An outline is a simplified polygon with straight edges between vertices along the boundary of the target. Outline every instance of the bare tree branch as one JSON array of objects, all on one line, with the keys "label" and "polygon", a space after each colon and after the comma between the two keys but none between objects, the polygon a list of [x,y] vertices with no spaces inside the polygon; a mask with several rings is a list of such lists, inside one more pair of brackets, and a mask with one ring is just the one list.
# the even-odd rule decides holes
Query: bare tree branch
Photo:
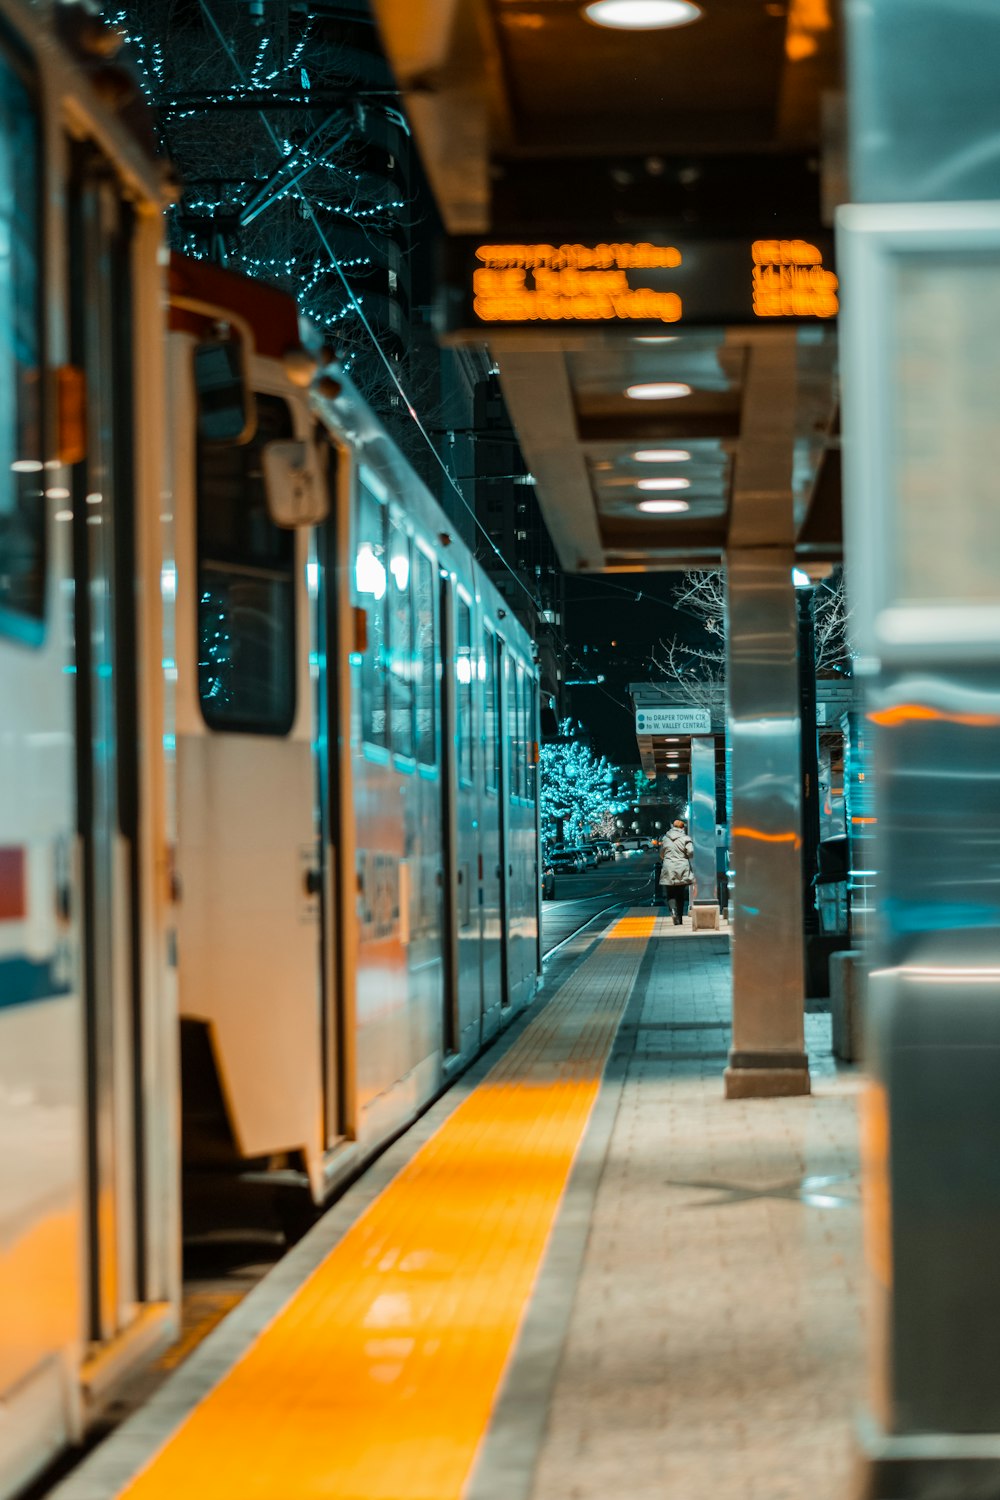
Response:
[{"label": "bare tree branch", "polygon": [[[700,707],[710,707],[718,702],[726,678],[726,597],[725,574],[720,570],[686,572],[674,604],[699,621],[712,643],[707,647],[692,645],[675,636],[659,642],[652,654],[652,663],[674,686],[679,696]],[[838,570],[814,590],[815,670],[820,676],[850,675],[855,654],[850,638],[850,612],[847,606],[842,573]]]}]

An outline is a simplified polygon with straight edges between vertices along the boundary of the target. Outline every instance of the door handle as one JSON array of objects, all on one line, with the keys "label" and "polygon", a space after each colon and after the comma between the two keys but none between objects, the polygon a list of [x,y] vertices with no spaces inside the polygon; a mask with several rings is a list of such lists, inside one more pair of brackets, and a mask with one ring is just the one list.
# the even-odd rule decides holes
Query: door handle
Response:
[{"label": "door handle", "polygon": [[322,876],[320,870],[316,869],[309,869],[304,874],[304,886],[306,895],[311,897],[320,895],[322,890]]}]

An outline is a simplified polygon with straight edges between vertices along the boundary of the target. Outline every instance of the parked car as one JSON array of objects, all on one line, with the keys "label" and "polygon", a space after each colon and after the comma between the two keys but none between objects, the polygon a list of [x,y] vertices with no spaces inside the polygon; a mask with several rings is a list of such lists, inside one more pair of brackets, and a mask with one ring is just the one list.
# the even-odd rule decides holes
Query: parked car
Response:
[{"label": "parked car", "polygon": [[586,869],[596,868],[600,862],[600,857],[594,845],[592,844],[578,846],[577,852],[582,861],[582,867]]},{"label": "parked car", "polygon": [[580,851],[574,847],[565,846],[552,850],[548,861],[552,868],[554,873],[576,873],[583,869],[584,865],[580,855]]},{"label": "parked car", "polygon": [[615,856],[615,850],[610,840],[606,839],[598,839],[593,841],[593,846],[598,852],[599,859],[603,862],[607,862],[613,860]]}]

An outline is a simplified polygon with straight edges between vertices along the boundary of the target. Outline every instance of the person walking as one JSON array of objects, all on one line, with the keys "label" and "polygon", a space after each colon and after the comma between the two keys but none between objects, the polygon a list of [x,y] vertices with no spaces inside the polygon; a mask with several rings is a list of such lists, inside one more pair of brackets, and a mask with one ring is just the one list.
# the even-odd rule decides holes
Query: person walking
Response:
[{"label": "person walking", "polygon": [[687,891],[693,882],[693,870],[690,862],[694,851],[692,842],[687,834],[684,822],[679,819],[674,821],[663,842],[663,851],[659,877],[659,885],[666,888],[667,903],[672,914],[674,925],[682,925],[687,897]]}]

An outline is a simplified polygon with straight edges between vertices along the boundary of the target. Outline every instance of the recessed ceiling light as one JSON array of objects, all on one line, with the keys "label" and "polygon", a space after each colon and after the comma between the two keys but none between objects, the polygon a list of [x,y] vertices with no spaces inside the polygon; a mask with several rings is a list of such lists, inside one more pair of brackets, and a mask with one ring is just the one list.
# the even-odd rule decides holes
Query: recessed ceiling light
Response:
[{"label": "recessed ceiling light", "polygon": [[689,385],[679,382],[655,382],[637,384],[629,386],[626,391],[627,396],[633,399],[650,400],[661,400],[681,398],[691,394],[692,389]]},{"label": "recessed ceiling light", "polygon": [[642,30],[662,29],[686,25],[700,18],[701,8],[690,0],[595,0],[584,8],[585,17],[595,24],[613,29]]},{"label": "recessed ceiling light", "polygon": [[641,479],[637,480],[637,488],[642,491],[652,491],[681,490],[690,488],[690,480],[679,477],[654,477],[656,478]]},{"label": "recessed ceiling light", "polygon": [[657,335],[655,336],[637,336],[633,341],[637,343],[648,344],[663,344],[677,341],[679,336],[673,336]]},{"label": "recessed ceiling light", "polygon": [[675,514],[685,512],[689,510],[688,502],[678,499],[664,499],[643,500],[638,503],[638,510],[650,514]]},{"label": "recessed ceiling light", "polygon": [[633,460],[645,463],[658,463],[681,462],[689,461],[691,457],[690,451],[682,450],[673,450],[669,449],[659,450],[638,450],[632,454]]}]

